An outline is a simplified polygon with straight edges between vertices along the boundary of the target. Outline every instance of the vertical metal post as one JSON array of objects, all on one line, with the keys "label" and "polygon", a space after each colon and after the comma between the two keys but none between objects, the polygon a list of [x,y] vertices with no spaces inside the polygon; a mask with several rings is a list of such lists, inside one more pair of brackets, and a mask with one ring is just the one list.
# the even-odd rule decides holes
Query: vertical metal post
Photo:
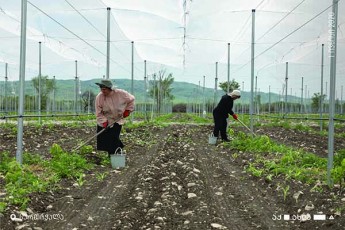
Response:
[{"label": "vertical metal post", "polygon": [[78,113],[77,108],[78,92],[78,77],[77,64],[77,60],[75,60],[75,102],[74,109],[76,114]]},{"label": "vertical metal post", "polygon": [[288,112],[287,98],[288,84],[288,62],[286,62],[286,70],[285,85],[285,114],[289,113]]},{"label": "vertical metal post", "polygon": [[271,111],[271,88],[270,90],[271,86],[269,84],[269,106],[268,111],[269,115]]},{"label": "vertical metal post", "polygon": [[227,93],[231,92],[230,91],[230,43],[228,43],[228,53],[227,68]]},{"label": "vertical metal post", "polygon": [[[7,97],[7,91],[8,75],[8,63],[5,63],[5,83],[4,88],[5,88],[4,92],[5,96],[5,114],[7,114],[8,110],[8,101],[9,101]],[[6,120],[7,122],[7,119]]]},{"label": "vertical metal post", "polygon": [[323,123],[322,119],[323,115],[323,78],[324,62],[324,44],[322,44],[322,48],[321,61],[321,92],[319,105],[320,113],[320,131],[322,131],[323,127]]},{"label": "vertical metal post", "polygon": [[[243,118],[244,115],[244,107],[245,105],[243,101],[241,103],[242,117],[243,120],[244,116]],[[242,92],[244,92],[244,81],[242,81]]]},{"label": "vertical metal post", "polygon": [[252,30],[251,47],[251,88],[250,105],[250,127],[252,134],[253,132],[253,96],[254,78],[254,51],[255,45],[254,47],[255,37],[255,9],[252,9]]},{"label": "vertical metal post", "polygon": [[53,114],[57,113],[56,112],[56,80],[54,75],[53,77],[53,107],[52,105]]},{"label": "vertical metal post", "polygon": [[305,111],[307,115],[309,112],[307,103],[308,97],[309,99],[308,94],[307,85],[305,85],[305,101],[304,99]]},{"label": "vertical metal post", "polygon": [[203,76],[203,117],[206,117],[206,112],[205,97],[205,76]]},{"label": "vertical metal post", "polygon": [[106,66],[106,79],[109,79],[110,65],[110,18],[111,8],[109,7],[107,7],[107,49]]},{"label": "vertical metal post", "polygon": [[88,114],[90,114],[91,104],[90,91],[91,91],[89,88],[88,95]]},{"label": "vertical metal post", "polygon": [[255,114],[258,115],[258,87],[257,89],[258,85],[258,76],[255,76],[255,85],[254,90],[255,88],[254,95],[254,102]]},{"label": "vertical metal post", "polygon": [[25,78],[25,73],[26,51],[26,36],[27,14],[27,0],[22,0],[21,3],[21,28],[20,51],[20,71],[19,82],[20,86],[19,95],[18,116],[19,115],[18,119],[17,132],[17,141],[16,160],[21,166],[22,164],[22,160],[23,160],[22,156],[23,140],[23,126],[24,104],[24,100]]},{"label": "vertical metal post", "polygon": [[342,116],[343,114],[343,85],[341,85],[341,112],[340,112]]},{"label": "vertical metal post", "polygon": [[147,64],[145,59],[144,61],[144,112],[145,122],[147,119],[147,71],[146,67],[148,66],[146,66]]},{"label": "vertical metal post", "polygon": [[215,108],[217,100],[217,96],[218,80],[218,62],[216,62],[215,67],[215,83],[214,94],[214,98],[213,105]]},{"label": "vertical metal post", "polygon": [[134,41],[132,41],[131,44],[131,94],[134,95]]},{"label": "vertical metal post", "polygon": [[305,78],[302,77],[301,91],[301,108],[300,112],[303,113],[303,79]]},{"label": "vertical metal post", "polygon": [[39,124],[41,124],[41,99],[42,101],[41,94],[41,42],[39,42],[39,67],[38,84],[38,108],[39,120]]},{"label": "vertical metal post", "polygon": [[338,22],[337,24],[338,12],[338,0],[333,0],[332,15],[329,15],[329,19],[331,23],[328,23],[330,27],[331,35],[331,41],[329,49],[330,61],[330,87],[329,120],[328,144],[328,153],[327,176],[327,182],[329,186],[333,184],[331,177],[331,171],[333,167],[334,145],[334,119],[335,97],[336,75],[336,66],[337,44],[337,30]]}]

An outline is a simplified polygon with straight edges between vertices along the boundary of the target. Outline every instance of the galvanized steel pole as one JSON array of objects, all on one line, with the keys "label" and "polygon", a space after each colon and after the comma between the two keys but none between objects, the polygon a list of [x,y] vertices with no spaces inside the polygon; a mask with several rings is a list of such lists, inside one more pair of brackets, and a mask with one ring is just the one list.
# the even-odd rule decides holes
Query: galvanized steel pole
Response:
[{"label": "galvanized steel pole", "polygon": [[39,124],[41,124],[41,99],[42,101],[41,96],[41,42],[39,42],[39,67],[38,84],[38,108],[39,120]]},{"label": "galvanized steel pole", "polygon": [[334,144],[334,121],[335,99],[336,73],[336,69],[337,39],[337,34],[338,2],[340,0],[333,0],[332,14],[329,14],[328,23],[330,27],[329,30],[331,34],[331,38],[329,50],[330,60],[330,87],[329,116],[329,120],[328,143],[328,153],[327,176],[327,181],[328,185],[332,185],[333,183],[331,176],[331,171],[333,168]]},{"label": "galvanized steel pole", "polygon": [[340,112],[342,116],[343,114],[343,85],[341,85],[341,112]]},{"label": "galvanized steel pole", "polygon": [[22,159],[23,143],[23,126],[24,104],[24,100],[25,78],[25,73],[26,51],[26,35],[27,13],[27,0],[22,0],[21,3],[21,28],[20,51],[20,71],[19,82],[20,86],[19,95],[18,116],[19,115],[18,119],[17,132],[17,140],[16,161],[21,165],[22,165],[23,157]]},{"label": "galvanized steel pole", "polygon": [[285,114],[289,113],[288,112],[287,99],[288,83],[288,62],[286,62],[286,70],[285,85]]},{"label": "galvanized steel pole", "polygon": [[268,111],[270,115],[271,109],[271,89],[270,91],[271,86],[269,84],[269,106]]},{"label": "galvanized steel pole", "polygon": [[229,86],[230,82],[230,43],[228,43],[228,54],[227,69],[227,93],[231,92],[230,91],[230,84]]},{"label": "galvanized steel pole", "polygon": [[303,88],[304,90],[303,85],[303,76],[302,78],[301,91],[301,111],[299,112],[303,113]]},{"label": "galvanized steel pole", "polygon": [[134,95],[134,41],[131,41],[131,94]]},{"label": "galvanized steel pole", "polygon": [[77,60],[75,60],[75,103],[74,107],[76,115],[77,113],[77,105],[78,89],[78,79],[77,64]]},{"label": "galvanized steel pole", "polygon": [[52,105],[53,115],[56,111],[56,80],[54,75],[53,78],[53,107]]},{"label": "galvanized steel pole", "polygon": [[323,123],[322,119],[323,115],[323,78],[324,62],[324,44],[322,44],[322,48],[321,63],[321,92],[319,105],[320,111],[320,131],[322,131],[323,127]]},{"label": "galvanized steel pole", "polygon": [[109,79],[110,65],[110,12],[111,8],[109,6],[107,9],[107,49],[106,66],[106,79]]},{"label": "galvanized steel pole", "polygon": [[253,105],[254,97],[253,93],[254,81],[254,53],[255,31],[255,9],[252,9],[252,31],[251,48],[251,88],[250,105],[250,127],[252,134],[253,132]]},{"label": "galvanized steel pole", "polygon": [[147,121],[147,72],[146,68],[147,66],[146,67],[146,63],[147,65],[146,60],[144,60],[144,113],[145,121]]},{"label": "galvanized steel pole", "polygon": [[4,85],[5,89],[4,91],[5,97],[5,115],[8,111],[8,103],[7,94],[7,90],[8,74],[8,63],[5,63],[5,87]]},{"label": "galvanized steel pole", "polygon": [[215,75],[215,83],[214,94],[214,98],[213,105],[215,108],[217,96],[217,92],[218,76],[218,62],[216,62]]},{"label": "galvanized steel pole", "polygon": [[205,97],[205,76],[203,76],[203,117],[206,117],[206,112]]}]

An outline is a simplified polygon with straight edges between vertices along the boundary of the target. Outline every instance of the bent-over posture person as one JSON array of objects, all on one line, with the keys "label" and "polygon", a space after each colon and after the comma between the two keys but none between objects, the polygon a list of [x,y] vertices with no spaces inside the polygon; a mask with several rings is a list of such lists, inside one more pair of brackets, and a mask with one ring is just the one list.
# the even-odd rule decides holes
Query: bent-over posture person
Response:
[{"label": "bent-over posture person", "polygon": [[218,137],[220,131],[221,138],[223,141],[228,142],[230,141],[227,136],[226,130],[227,124],[227,119],[229,116],[229,114],[232,115],[235,120],[237,120],[237,115],[233,112],[233,108],[234,100],[238,99],[242,96],[239,90],[233,90],[232,92],[223,96],[222,97],[218,104],[213,111],[214,124],[214,128],[213,135],[216,137]]},{"label": "bent-over posture person", "polygon": [[120,146],[121,150],[124,146],[124,145],[120,139],[120,134],[122,126],[126,120],[122,119],[128,117],[134,109],[134,105],[135,97],[126,91],[118,88],[114,87],[111,81],[107,79],[105,79],[96,84],[99,86],[101,91],[96,97],[95,101],[95,105],[97,125],[97,132],[100,132],[102,129],[107,128],[104,132],[97,136],[97,150],[107,151],[109,156],[114,153]]}]

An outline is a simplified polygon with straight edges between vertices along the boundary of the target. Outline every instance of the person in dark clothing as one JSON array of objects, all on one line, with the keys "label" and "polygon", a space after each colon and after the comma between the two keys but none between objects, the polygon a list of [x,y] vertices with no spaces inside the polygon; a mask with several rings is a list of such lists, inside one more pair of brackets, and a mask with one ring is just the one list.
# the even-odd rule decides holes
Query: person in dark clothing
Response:
[{"label": "person in dark clothing", "polygon": [[238,99],[242,96],[239,90],[233,90],[232,92],[223,96],[222,97],[218,104],[213,111],[214,124],[214,128],[213,135],[216,137],[218,137],[220,131],[221,139],[226,142],[229,142],[226,131],[227,123],[227,118],[229,117],[229,113],[236,121],[237,119],[237,115],[232,111],[234,100]]}]

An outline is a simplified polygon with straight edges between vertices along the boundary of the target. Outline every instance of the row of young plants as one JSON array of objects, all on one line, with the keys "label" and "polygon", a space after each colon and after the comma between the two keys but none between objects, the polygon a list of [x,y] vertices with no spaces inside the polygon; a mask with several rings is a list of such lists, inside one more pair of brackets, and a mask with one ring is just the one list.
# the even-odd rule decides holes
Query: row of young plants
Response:
[{"label": "row of young plants", "polygon": [[[0,152],[0,183],[4,183],[4,188],[0,190],[0,213],[4,211],[8,205],[14,205],[20,207],[20,209],[25,209],[30,201],[29,195],[38,192],[44,192],[58,188],[59,182],[64,178],[74,180],[80,187],[85,181],[84,172],[93,168],[94,164],[88,162],[85,156],[90,153],[97,154],[101,159],[101,164],[106,166],[110,164],[107,154],[97,153],[92,146],[88,145],[81,147],[78,153],[64,151],[59,145],[53,144],[50,150],[51,159],[44,159],[38,154],[25,152],[23,155],[23,165],[17,163],[15,157],[11,156],[9,152]],[[169,121],[185,122],[196,117],[194,116],[185,115],[178,118],[172,118],[172,115],[163,115],[149,122],[131,122],[129,119],[123,132],[124,135],[127,129],[132,129],[139,128],[143,126],[152,126],[161,127],[166,126]],[[95,126],[94,120],[87,119],[83,120],[77,119],[78,123],[63,120],[58,121],[59,125],[68,128],[74,127]],[[56,124],[45,120],[40,125],[37,121],[27,125],[38,127],[36,129],[54,130]],[[9,122],[0,124],[7,135],[16,135],[17,131],[17,126],[12,122]],[[98,180],[103,180],[107,174],[96,175]],[[143,145],[152,144],[153,143],[142,143]]]},{"label": "row of young plants", "polygon": [[[30,201],[29,195],[36,192],[44,192],[58,188],[59,181],[64,178],[75,180],[77,184],[81,186],[84,182],[85,171],[93,168],[94,164],[88,162],[84,156],[87,154],[92,152],[92,146],[85,146],[80,149],[80,153],[72,153],[64,151],[59,145],[53,144],[50,150],[51,159],[43,159],[40,155],[31,153],[23,153],[23,164],[21,165],[7,152],[0,152],[0,176],[4,181],[4,191],[0,191],[3,195],[0,199],[0,213],[4,211],[8,205],[14,205],[20,207],[20,209],[25,209]],[[102,160],[102,164],[107,165],[109,164],[109,160],[104,153],[99,156]],[[102,175],[96,177],[102,179]]]},{"label": "row of young plants", "polygon": [[[236,135],[230,135],[234,137],[234,139],[231,143],[231,148],[244,152],[249,152],[253,154],[254,158],[247,168],[247,171],[258,177],[263,177],[270,181],[275,177],[283,175],[287,179],[292,179],[310,184],[316,184],[321,181],[326,185],[327,165],[327,159],[318,156],[314,154],[273,142],[268,136],[262,135],[263,136],[250,137],[242,132],[237,132]],[[342,149],[335,154],[333,163],[334,167],[331,172],[333,183],[342,185],[344,183],[345,175],[345,149]],[[237,158],[239,153],[234,153],[232,158]],[[230,128],[229,132],[234,133]]]}]

